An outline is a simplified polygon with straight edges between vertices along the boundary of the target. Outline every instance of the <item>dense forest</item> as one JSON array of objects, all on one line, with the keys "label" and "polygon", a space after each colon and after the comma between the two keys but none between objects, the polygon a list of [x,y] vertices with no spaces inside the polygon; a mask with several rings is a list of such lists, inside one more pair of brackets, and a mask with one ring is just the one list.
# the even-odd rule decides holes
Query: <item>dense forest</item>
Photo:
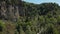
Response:
[{"label": "dense forest", "polygon": [[60,6],[56,3],[47,3],[35,4],[27,2],[20,0],[0,0],[0,34],[60,34]]}]

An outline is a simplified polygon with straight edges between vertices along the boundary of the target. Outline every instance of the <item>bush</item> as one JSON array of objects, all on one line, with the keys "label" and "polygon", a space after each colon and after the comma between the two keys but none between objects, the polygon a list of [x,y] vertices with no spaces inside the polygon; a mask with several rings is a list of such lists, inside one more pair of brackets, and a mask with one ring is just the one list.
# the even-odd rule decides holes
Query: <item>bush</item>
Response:
[{"label": "bush", "polygon": [[5,23],[1,20],[0,21],[0,31],[3,31],[4,26],[5,28]]}]

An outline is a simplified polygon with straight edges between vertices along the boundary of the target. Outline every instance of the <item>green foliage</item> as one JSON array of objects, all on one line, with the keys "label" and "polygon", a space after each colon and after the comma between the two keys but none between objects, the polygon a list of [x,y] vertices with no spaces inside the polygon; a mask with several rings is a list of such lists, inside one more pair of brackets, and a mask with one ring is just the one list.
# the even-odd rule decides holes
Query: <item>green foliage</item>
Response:
[{"label": "green foliage", "polygon": [[30,25],[25,26],[27,27],[26,34],[32,34],[32,32],[29,26]]},{"label": "green foliage", "polygon": [[0,26],[4,27],[5,25],[5,24],[1,19],[0,21]]},{"label": "green foliage", "polygon": [[57,28],[55,28],[53,29],[54,33],[55,34],[59,34],[59,30],[58,32]]},{"label": "green foliage", "polygon": [[0,22],[0,31],[3,31],[3,28],[5,28],[5,24],[1,19]]}]

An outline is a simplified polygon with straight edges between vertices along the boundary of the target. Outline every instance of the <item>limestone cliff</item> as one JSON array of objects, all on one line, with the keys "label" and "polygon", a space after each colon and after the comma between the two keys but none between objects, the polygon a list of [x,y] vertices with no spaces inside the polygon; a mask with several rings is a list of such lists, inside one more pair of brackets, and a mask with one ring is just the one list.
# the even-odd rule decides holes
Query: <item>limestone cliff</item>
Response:
[{"label": "limestone cliff", "polygon": [[0,0],[0,19],[9,20],[17,21],[15,20],[17,20],[19,16],[19,12],[21,7],[22,2],[21,4],[21,0]]}]

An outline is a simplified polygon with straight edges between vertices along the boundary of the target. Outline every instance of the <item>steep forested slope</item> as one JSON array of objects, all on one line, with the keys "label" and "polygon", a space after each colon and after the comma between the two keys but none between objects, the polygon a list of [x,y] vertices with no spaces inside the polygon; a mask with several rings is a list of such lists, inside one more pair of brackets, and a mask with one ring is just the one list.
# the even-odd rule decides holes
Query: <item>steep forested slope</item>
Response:
[{"label": "steep forested slope", "polygon": [[49,3],[35,4],[26,2],[19,0],[0,0],[0,34],[60,34],[60,6],[58,4],[54,3]]}]

